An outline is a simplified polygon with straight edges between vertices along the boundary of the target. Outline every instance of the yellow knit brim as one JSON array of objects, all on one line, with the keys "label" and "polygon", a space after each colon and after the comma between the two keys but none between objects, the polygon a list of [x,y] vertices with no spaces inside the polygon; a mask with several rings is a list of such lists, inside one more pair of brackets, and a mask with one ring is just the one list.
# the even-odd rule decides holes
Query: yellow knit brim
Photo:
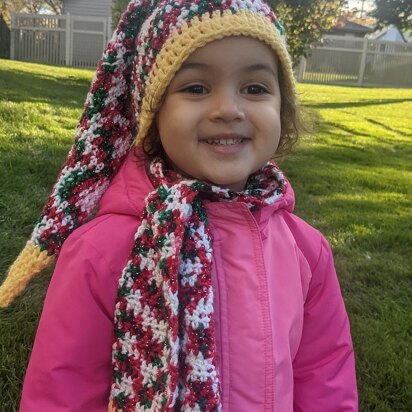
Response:
[{"label": "yellow knit brim", "polygon": [[272,48],[277,56],[283,75],[283,79],[291,93],[295,93],[295,84],[291,61],[284,42],[275,26],[269,19],[254,12],[243,10],[233,14],[229,9],[222,14],[218,11],[214,12],[211,17],[209,14],[202,15],[201,19],[194,17],[190,22],[190,26],[186,23],[182,24],[181,32],[176,31],[165,43],[156,58],[154,66],[147,82],[146,91],[142,103],[139,130],[134,144],[139,145],[147,134],[153,121],[154,115],[160,105],[161,99],[172,79],[183,63],[193,51],[213,41],[232,36],[247,36],[252,37],[265,43]]},{"label": "yellow knit brim", "polygon": [[5,308],[23,291],[28,283],[34,276],[47,267],[54,261],[54,257],[48,255],[46,251],[41,251],[39,247],[35,246],[32,241],[29,241],[24,248],[11,267],[4,282],[0,287],[0,308]]}]

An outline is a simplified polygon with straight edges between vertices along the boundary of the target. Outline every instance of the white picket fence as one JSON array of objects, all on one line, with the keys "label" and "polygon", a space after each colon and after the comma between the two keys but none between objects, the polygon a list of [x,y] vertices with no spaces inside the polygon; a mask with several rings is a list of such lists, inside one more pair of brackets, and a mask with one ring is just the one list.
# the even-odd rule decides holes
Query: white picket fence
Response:
[{"label": "white picket fence", "polygon": [[[308,57],[303,59],[297,69],[297,81],[306,82],[370,86],[385,86],[412,87],[412,44],[327,35],[320,44],[313,46]],[[110,18],[77,16],[68,14],[60,16],[48,15],[14,14],[12,18],[10,55],[11,59],[49,64],[94,68],[111,34],[111,23]]]},{"label": "white picket fence", "polygon": [[297,70],[298,81],[307,82],[367,86],[379,86],[412,87],[412,43],[380,41],[368,39],[327,35],[323,40],[322,44],[311,47],[309,56],[302,59]]},{"label": "white picket fence", "polygon": [[40,15],[16,13],[12,15],[11,30],[10,55],[11,59],[57,65],[63,65],[81,67],[95,67],[111,34],[111,22],[109,18],[84,16],[76,16],[68,14],[59,16],[53,15]]}]

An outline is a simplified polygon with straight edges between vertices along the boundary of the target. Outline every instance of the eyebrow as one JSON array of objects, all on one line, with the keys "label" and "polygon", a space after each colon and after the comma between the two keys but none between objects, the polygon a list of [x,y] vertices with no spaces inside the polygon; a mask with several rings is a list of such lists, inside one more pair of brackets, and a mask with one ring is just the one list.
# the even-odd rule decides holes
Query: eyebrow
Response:
[{"label": "eyebrow", "polygon": [[[268,73],[276,78],[277,78],[277,74],[271,66],[266,64],[252,64],[241,68],[242,73],[243,72],[252,71],[263,71]],[[195,62],[191,63],[183,63],[179,71],[181,72],[182,71],[192,69],[199,69],[206,70],[213,66],[212,65],[205,63],[198,63]]]}]

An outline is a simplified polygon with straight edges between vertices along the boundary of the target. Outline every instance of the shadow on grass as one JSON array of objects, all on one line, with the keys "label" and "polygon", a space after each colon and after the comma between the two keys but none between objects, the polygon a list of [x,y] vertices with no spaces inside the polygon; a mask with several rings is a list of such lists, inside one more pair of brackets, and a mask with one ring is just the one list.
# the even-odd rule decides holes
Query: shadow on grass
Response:
[{"label": "shadow on grass", "polygon": [[[360,133],[344,125],[325,121],[319,113],[309,108],[316,138],[308,137],[309,141],[316,141],[316,145],[302,143],[296,152],[281,164],[295,190],[297,201],[297,214],[323,231],[329,238],[334,240],[335,247],[348,258],[354,252],[364,250],[375,251],[382,256],[391,252],[394,257],[406,264],[410,258],[406,251],[412,247],[412,222],[410,218],[408,195],[409,188],[408,176],[405,171],[412,152],[411,147],[397,140],[383,139],[371,134]],[[356,141],[356,136],[363,136],[371,139],[371,146],[360,146]]]},{"label": "shadow on grass", "polygon": [[335,135],[337,130],[343,131],[351,135],[367,137],[371,137],[371,135],[366,133],[362,133],[355,129],[342,124],[343,123],[329,121],[324,119],[317,110],[311,106],[306,106],[306,104],[303,108],[303,112],[305,121],[308,125],[312,135],[316,135],[320,133]]},{"label": "shadow on grass", "polygon": [[[2,70],[0,67],[0,89],[2,89],[2,98],[16,103],[23,102],[45,103],[56,104],[69,108],[76,108],[81,107],[90,84],[90,80],[76,77],[58,78],[49,75],[18,71]],[[9,85],[13,85],[12,89]]]},{"label": "shadow on grass", "polygon": [[[358,130],[345,126],[340,123],[336,122],[337,123],[323,120],[322,122],[322,126],[320,127],[320,131],[327,129],[333,128],[338,129],[347,133],[348,134],[357,136],[370,137],[371,135],[367,133],[362,133]],[[332,130],[329,132],[333,134]]]},{"label": "shadow on grass", "polygon": [[[45,202],[50,194],[52,187],[70,148],[70,144],[66,145],[61,143],[40,142],[42,143],[31,143],[28,149],[25,144],[18,148],[6,148],[0,151],[2,167],[0,169],[0,230],[3,239],[8,239],[2,242],[2,252],[0,256],[0,269],[4,269],[10,264],[19,248],[16,246],[22,238],[26,239],[30,234]],[[0,276],[4,272],[0,271]]]},{"label": "shadow on grass", "polygon": [[313,103],[305,104],[305,107],[316,109],[343,108],[355,107],[372,106],[384,105],[388,104],[399,103],[412,102],[412,99],[377,99],[373,100],[354,101],[342,102],[335,102]]},{"label": "shadow on grass", "polygon": [[406,133],[400,130],[396,129],[393,128],[386,124],[384,124],[373,119],[368,118],[364,118],[365,120],[374,125],[380,126],[381,127],[388,131],[393,132],[405,137],[411,137],[411,135],[410,133]]},{"label": "shadow on grass", "polygon": [[299,147],[296,153],[283,163],[307,162],[307,165],[299,166],[300,172],[311,173],[315,175],[321,174],[332,179],[339,179],[356,170],[372,174],[377,171],[381,173],[384,180],[389,178],[388,173],[393,174],[401,170],[404,170],[407,165],[406,158],[412,155],[411,150],[405,145],[399,145],[402,156],[386,147],[376,148],[377,147],[365,148],[360,147],[347,145],[342,141],[333,146],[322,145],[315,148],[309,148],[305,146]]}]

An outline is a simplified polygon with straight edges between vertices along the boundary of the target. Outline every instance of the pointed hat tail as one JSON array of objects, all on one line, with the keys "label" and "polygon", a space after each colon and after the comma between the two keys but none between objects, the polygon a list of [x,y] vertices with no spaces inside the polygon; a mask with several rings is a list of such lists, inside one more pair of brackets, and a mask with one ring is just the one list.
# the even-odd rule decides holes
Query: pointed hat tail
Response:
[{"label": "pointed hat tail", "polygon": [[46,251],[42,251],[29,240],[26,245],[13,264],[10,268],[5,281],[0,288],[0,308],[4,308],[8,306],[22,290],[24,290],[29,281],[38,273],[50,265],[53,261],[54,257],[48,255]]},{"label": "pointed hat tail", "polygon": [[142,25],[155,2],[144,0],[133,0],[129,4],[112,38],[109,42],[99,62],[96,74],[86,99],[84,109],[75,134],[75,141],[63,166],[46,204],[27,244],[9,270],[7,277],[0,289],[0,307],[6,307],[22,291],[33,277],[48,266],[59,254],[62,246],[67,237],[91,215],[112,179],[122,164],[133,143],[139,124],[138,116],[140,109],[139,102],[134,101],[133,90],[133,71],[136,55],[136,40]]}]

